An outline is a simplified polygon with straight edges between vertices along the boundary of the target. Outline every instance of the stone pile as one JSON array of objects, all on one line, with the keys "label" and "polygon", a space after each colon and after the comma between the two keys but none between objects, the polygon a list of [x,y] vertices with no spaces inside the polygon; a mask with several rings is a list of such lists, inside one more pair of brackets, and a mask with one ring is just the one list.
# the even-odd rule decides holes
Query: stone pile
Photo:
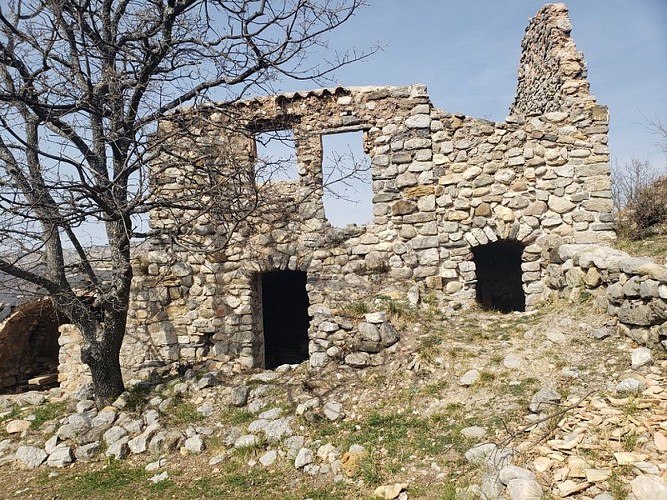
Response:
[{"label": "stone pile", "polygon": [[624,252],[606,247],[594,245],[562,245],[552,253],[551,263],[547,267],[547,287],[568,298],[577,298],[584,292],[594,295],[596,304],[612,318],[616,319],[619,332],[648,347],[660,347],[667,350],[667,267],[656,263],[653,259],[633,257]]},{"label": "stone pile", "polygon": [[[132,396],[126,393],[111,405],[97,411],[86,390],[79,391],[76,412],[49,424],[42,434],[49,436],[42,446],[35,443],[41,440],[31,429],[30,409],[48,401],[43,394],[33,393],[1,400],[8,408],[19,407],[29,414],[25,419],[8,421],[5,429],[11,437],[0,442],[0,464],[13,463],[28,469],[43,467],[63,468],[77,462],[87,462],[103,456],[123,460],[133,456],[159,457],[145,466],[148,471],[158,471],[168,463],[171,454],[178,452],[182,455],[199,454],[207,450],[207,441],[215,437],[228,451],[210,457],[209,464],[213,467],[226,460],[230,453],[247,447],[264,449],[257,460],[251,460],[250,466],[270,467],[278,460],[291,461],[294,468],[312,476],[329,476],[335,481],[343,481],[357,473],[361,462],[367,454],[363,447],[354,444],[345,451],[328,443],[310,440],[295,433],[295,418],[300,417],[312,419],[319,415],[332,422],[346,417],[342,405],[335,401],[322,402],[319,398],[305,400],[297,406],[294,415],[286,415],[280,407],[271,407],[268,389],[281,376],[275,372],[261,372],[248,378],[247,382],[255,386],[240,385],[229,388],[218,386],[220,380],[217,372],[209,372],[197,378],[191,370],[181,381],[153,388],[145,408],[139,413],[127,408]],[[196,410],[202,419],[216,411],[210,401],[246,409],[254,417],[247,424],[219,428],[195,424],[175,425],[169,416],[183,398],[193,398],[204,401]],[[157,483],[168,477],[164,471],[150,480]],[[289,373],[289,367],[283,367],[281,373]]]},{"label": "stone pile", "polygon": [[[102,453],[106,456],[121,460],[131,455],[148,454],[155,455],[166,454],[179,450],[183,453],[201,453],[205,448],[205,437],[212,434],[213,430],[207,427],[189,426],[182,430],[168,430],[166,412],[171,403],[171,399],[154,398],[142,414],[122,410],[127,404],[126,397],[122,396],[112,405],[98,411],[91,400],[83,399],[76,404],[77,412],[61,419],[54,427],[55,432],[46,441],[43,446],[29,445],[29,440],[17,447],[11,439],[4,441],[2,448],[5,453],[13,450],[18,463],[27,468],[32,469],[44,465],[52,467],[64,467],[76,461],[90,461]],[[28,436],[31,422],[27,420],[15,421],[8,422],[6,430],[11,435]],[[28,425],[16,426],[24,422]],[[5,454],[1,459],[9,457]]]},{"label": "stone pile", "polygon": [[[610,500],[625,491],[630,499],[645,500],[667,497],[667,380],[664,375],[667,361],[656,362],[647,348],[636,348],[631,354],[631,370],[618,374],[616,381],[610,381],[610,392],[605,395],[590,395],[582,400],[578,395],[561,402],[561,395],[549,388],[544,388],[533,395],[529,408],[532,413],[526,416],[527,439],[519,434],[503,442],[505,447],[488,442],[473,447],[466,454],[467,461],[485,468],[481,483],[468,490],[478,492],[485,498],[502,498],[504,494],[513,500],[541,499],[547,492],[557,498],[577,498],[587,500]],[[620,478],[619,467],[623,467],[625,473],[631,472],[630,477]],[[522,463],[521,467],[512,464],[516,461]]]}]

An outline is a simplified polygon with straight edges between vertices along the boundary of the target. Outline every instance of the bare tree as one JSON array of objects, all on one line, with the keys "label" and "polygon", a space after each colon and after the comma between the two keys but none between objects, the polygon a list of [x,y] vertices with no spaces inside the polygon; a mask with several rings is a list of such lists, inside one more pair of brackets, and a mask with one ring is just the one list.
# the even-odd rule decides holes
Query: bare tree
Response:
[{"label": "bare tree", "polygon": [[622,164],[614,163],[612,170],[612,194],[616,210],[619,211],[627,206],[635,203],[641,191],[646,189],[660,177],[649,161],[632,158],[629,162]]},{"label": "bare tree", "polygon": [[650,132],[658,137],[658,142],[657,144],[661,149],[664,154],[667,155],[667,126],[658,118],[651,118],[644,116],[646,122],[646,126]]},{"label": "bare tree", "polygon": [[642,239],[652,231],[659,230],[667,221],[667,177],[659,172],[649,161],[633,158],[630,162],[622,165],[615,164],[612,170],[612,191],[616,212],[616,229],[620,236],[631,239]]},{"label": "bare tree", "polygon": [[[0,271],[31,283],[50,296],[57,311],[80,329],[84,339],[81,358],[90,367],[97,401],[102,405],[125,391],[118,358],[125,331],[132,276],[130,240],[147,235],[137,227],[137,216],[148,211],[154,201],[148,181],[148,163],[159,152],[164,134],[157,133],[160,121],[185,103],[195,105],[213,97],[229,102],[256,89],[268,88],[277,78],[314,79],[367,55],[354,53],[334,54],[331,60],[310,64],[305,58],[315,49],[327,49],[326,36],[353,16],[365,0],[12,0],[0,12]],[[200,171],[201,175],[215,177],[210,193],[182,192],[183,199],[168,200],[175,207],[192,207],[192,199],[202,200],[201,210],[215,206],[230,218],[231,225],[252,212],[254,204],[230,205],[233,180],[226,165],[224,175]],[[105,276],[100,275],[86,230],[91,222],[103,228],[112,268]],[[66,248],[73,248],[75,273],[67,267]]]}]

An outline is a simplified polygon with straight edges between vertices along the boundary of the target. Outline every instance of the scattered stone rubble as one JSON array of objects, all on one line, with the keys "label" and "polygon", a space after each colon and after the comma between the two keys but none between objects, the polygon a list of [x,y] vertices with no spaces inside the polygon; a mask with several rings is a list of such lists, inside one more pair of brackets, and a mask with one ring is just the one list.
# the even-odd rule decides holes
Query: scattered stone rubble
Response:
[{"label": "scattered stone rubble", "polygon": [[[461,340],[470,354],[452,359],[458,364],[450,365],[437,356],[431,361],[411,362],[419,355],[418,344],[406,342],[390,367],[391,379],[411,387],[418,380],[437,382],[444,376],[451,378],[451,386],[435,396],[436,407],[424,400],[412,409],[421,413],[446,412],[448,402],[471,400],[473,413],[476,404],[501,417],[505,409],[491,393],[481,399],[482,379],[463,387],[455,383],[472,367],[481,375],[494,365],[508,375],[510,385],[529,376],[539,376],[542,385],[529,394],[522,409],[525,430],[517,429],[510,435],[475,425],[460,430],[462,437],[479,442],[465,454],[472,471],[479,467],[479,482],[460,489],[459,495],[483,495],[487,498],[529,499],[549,494],[554,498],[608,499],[619,483],[640,500],[658,498],[667,484],[667,397],[666,360],[643,347],[631,347],[630,340],[614,334],[595,337],[604,323],[593,313],[578,320],[576,311],[555,321],[545,318],[542,323],[522,328],[523,335],[493,342],[492,352],[504,353],[498,365],[472,355],[480,349]],[[348,381],[356,380],[355,371],[327,372],[331,380],[312,378],[305,364],[249,374],[237,374],[231,363],[219,370],[188,370],[184,375],[165,379],[144,393],[145,407],[139,412],[132,410],[132,395],[147,384],[143,383],[107,408],[95,410],[87,390],[68,400],[69,415],[42,425],[40,429],[31,429],[31,413],[41,405],[58,400],[57,393],[29,393],[0,397],[1,414],[10,414],[18,405],[22,411],[4,425],[10,437],[0,442],[0,465],[29,469],[79,467],[111,456],[149,470],[152,483],[169,479],[169,471],[183,455],[201,456],[201,464],[208,464],[212,473],[234,454],[250,447],[248,466],[269,468],[284,464],[314,480],[348,483],[356,489],[360,468],[373,450],[357,444],[343,450],[335,435],[324,441],[303,433],[299,420],[345,422],[373,409],[386,390],[366,386],[363,398],[357,397]],[[403,474],[374,491],[378,498],[409,498],[411,479],[426,472],[408,466]],[[557,370],[548,366],[540,353],[553,346],[567,353],[582,342],[589,343],[596,361],[589,368],[586,352],[574,353],[566,359],[572,363]],[[467,325],[472,320],[484,331],[497,331],[501,340],[509,316],[484,314],[460,320]],[[201,417],[192,422],[176,423],[171,416],[184,401]],[[230,407],[248,413],[246,422],[233,424],[219,417]],[[274,397],[276,388],[293,396],[292,406],[286,406]],[[434,475],[434,485],[447,479],[436,463],[427,472]],[[611,362],[622,367],[607,374],[603,368]],[[457,329],[456,320],[443,318],[442,323]],[[430,331],[435,325],[425,324],[417,331]],[[387,369],[372,366],[378,375]],[[336,392],[329,391],[328,384],[339,387]]]},{"label": "scattered stone rubble", "polygon": [[[329,475],[336,481],[343,481],[357,473],[362,458],[366,456],[364,448],[356,444],[344,451],[328,443],[313,442],[295,432],[295,417],[321,413],[330,421],[345,418],[341,403],[332,400],[322,405],[320,400],[311,398],[298,405],[294,415],[286,415],[280,407],[270,407],[270,401],[264,397],[269,386],[280,378],[273,372],[261,372],[246,379],[252,385],[221,386],[222,379],[229,379],[219,372],[209,372],[197,377],[191,369],[181,381],[153,388],[154,395],[141,413],[126,409],[131,395],[126,393],[110,406],[97,410],[94,405],[89,390],[79,390],[78,401],[68,401],[71,407],[75,402],[76,412],[49,424],[41,436],[31,431],[31,415],[25,420],[9,420],[5,430],[11,437],[0,442],[0,464],[14,464],[27,469],[42,467],[62,468],[77,462],[86,462],[104,457],[112,457],[119,460],[138,455],[160,458],[145,465],[147,471],[158,471],[173,459],[170,454],[200,454],[207,449],[207,441],[217,435],[227,449],[226,454],[211,456],[209,464],[214,466],[226,460],[228,454],[246,447],[263,447],[267,451],[248,465],[270,467],[278,460],[291,460],[296,469],[312,476]],[[206,401],[196,408],[201,417],[212,415],[212,402],[218,409],[222,406],[245,407],[254,417],[248,424],[223,428],[192,424],[176,429],[169,416],[175,398],[192,397]],[[27,393],[19,396],[3,396],[0,402],[8,411],[16,405],[28,409],[47,402],[42,393]],[[164,471],[150,479],[154,482],[165,480],[169,475]],[[285,365],[282,376],[289,376],[291,368]],[[43,436],[49,436],[43,444],[38,444]]]}]

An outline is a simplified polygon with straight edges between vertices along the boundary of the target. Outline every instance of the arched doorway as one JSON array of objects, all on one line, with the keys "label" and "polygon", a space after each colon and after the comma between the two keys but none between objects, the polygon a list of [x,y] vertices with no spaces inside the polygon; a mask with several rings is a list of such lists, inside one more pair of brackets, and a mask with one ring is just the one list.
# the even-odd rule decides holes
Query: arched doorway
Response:
[{"label": "arched doorway", "polygon": [[58,315],[54,309],[50,300],[46,299],[24,304],[16,308],[0,327],[0,390],[7,392],[18,392],[56,386],[59,360],[59,326],[65,322]]},{"label": "arched doorway", "polygon": [[501,240],[472,248],[477,278],[476,293],[476,300],[484,308],[507,313],[513,311],[525,311],[525,295],[523,289],[522,272],[521,267],[524,244],[514,240]]}]

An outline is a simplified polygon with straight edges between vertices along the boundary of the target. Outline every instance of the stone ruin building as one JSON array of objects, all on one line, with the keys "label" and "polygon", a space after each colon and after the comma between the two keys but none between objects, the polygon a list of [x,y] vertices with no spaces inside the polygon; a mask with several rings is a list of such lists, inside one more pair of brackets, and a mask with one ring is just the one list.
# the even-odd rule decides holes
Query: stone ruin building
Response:
[{"label": "stone ruin building", "polygon": [[[158,238],[137,259],[133,297],[122,361],[132,377],[165,363],[213,360],[241,369],[307,361],[314,370],[333,362],[358,367],[383,363],[400,334],[372,300],[377,297],[419,305],[421,301],[451,310],[476,304],[503,311],[522,311],[535,308],[544,300],[586,288],[599,290],[600,301],[638,341],[655,346],[667,333],[667,270],[643,260],[630,263],[620,252],[590,246],[614,239],[608,144],[608,110],[590,94],[585,62],[570,36],[571,24],[564,4],[548,4],[532,19],[523,39],[516,96],[505,122],[494,122],[434,108],[423,84],[400,87],[344,87],[298,92],[184,110],[162,125],[163,130],[197,130],[197,138],[176,146],[192,152],[232,146],[236,162],[252,164],[256,157],[255,137],[262,132],[284,130],[293,134],[298,165],[297,180],[268,182],[274,209],[256,214],[251,224],[241,225],[223,250],[212,252],[173,248]],[[322,135],[359,131],[371,165],[373,220],[368,225],[339,228],[329,223],[323,207]],[[58,328],[60,386],[73,388],[87,377],[78,357],[78,331],[66,323]],[[184,223],[175,212],[157,209],[151,215],[152,228],[165,229],[186,224],[204,250],[216,242],[216,220],[208,215]],[[154,181],[166,196],[199,181],[194,163],[160,170]],[[634,311],[643,306],[652,314],[648,322],[627,320],[624,309]],[[637,290],[624,294],[624,283],[634,280]],[[53,352],[52,340],[44,341],[44,349]]]}]

